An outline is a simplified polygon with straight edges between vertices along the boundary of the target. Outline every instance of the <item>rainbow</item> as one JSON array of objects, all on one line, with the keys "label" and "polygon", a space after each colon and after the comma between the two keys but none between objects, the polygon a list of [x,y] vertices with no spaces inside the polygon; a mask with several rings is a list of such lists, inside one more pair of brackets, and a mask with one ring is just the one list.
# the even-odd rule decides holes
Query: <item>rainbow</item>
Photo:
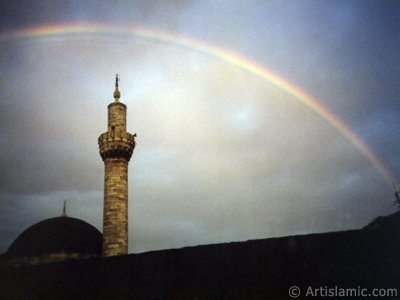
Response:
[{"label": "rainbow", "polygon": [[210,44],[205,42],[162,31],[138,27],[115,27],[98,24],[61,24],[57,25],[51,25],[41,26],[9,32],[0,33],[0,42],[30,38],[69,37],[85,35],[96,36],[107,36],[123,38],[135,37],[153,41],[160,43],[172,44],[180,47],[201,52],[226,62],[231,65],[236,66],[246,71],[267,81],[300,102],[311,110],[337,130],[355,146],[376,168],[389,184],[396,181],[393,176],[376,155],[361,139],[358,135],[354,132],[337,116],[332,113],[314,98],[298,87],[270,71],[263,66],[227,50]]}]

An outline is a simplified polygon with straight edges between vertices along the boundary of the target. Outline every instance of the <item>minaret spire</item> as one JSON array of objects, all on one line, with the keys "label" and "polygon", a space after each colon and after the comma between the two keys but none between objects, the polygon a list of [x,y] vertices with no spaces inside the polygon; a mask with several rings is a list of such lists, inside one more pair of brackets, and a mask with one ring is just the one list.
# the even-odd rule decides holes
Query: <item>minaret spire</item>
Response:
[{"label": "minaret spire", "polygon": [[121,94],[118,88],[119,86],[119,76],[120,75],[116,74],[115,86],[115,90],[113,95],[114,95],[115,102],[119,102],[119,100],[121,96]]},{"label": "minaret spire", "polygon": [[68,201],[64,200],[63,203],[63,208],[61,216],[63,217],[67,217],[66,212],[66,202]]}]

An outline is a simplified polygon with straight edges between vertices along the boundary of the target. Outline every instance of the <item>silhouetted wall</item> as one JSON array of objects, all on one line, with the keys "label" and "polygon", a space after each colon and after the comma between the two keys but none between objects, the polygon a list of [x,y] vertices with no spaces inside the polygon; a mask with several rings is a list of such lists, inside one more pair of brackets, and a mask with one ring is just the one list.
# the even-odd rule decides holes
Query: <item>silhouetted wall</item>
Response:
[{"label": "silhouetted wall", "polygon": [[359,230],[278,238],[183,248],[123,256],[63,262],[33,267],[15,268],[2,268],[0,272],[0,299],[7,299],[289,299],[288,288],[294,285],[299,286],[303,293],[298,299],[304,299],[304,292],[307,287],[327,287],[400,288],[400,230],[398,226],[377,226]]}]

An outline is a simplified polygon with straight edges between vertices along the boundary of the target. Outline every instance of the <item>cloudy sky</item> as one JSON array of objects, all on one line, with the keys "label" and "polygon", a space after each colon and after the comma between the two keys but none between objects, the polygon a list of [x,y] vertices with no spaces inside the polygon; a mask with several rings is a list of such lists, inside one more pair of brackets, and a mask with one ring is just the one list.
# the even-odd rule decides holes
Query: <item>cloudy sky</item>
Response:
[{"label": "cloudy sky", "polygon": [[[103,163],[98,153],[97,137],[106,130],[107,106],[112,100],[115,72],[120,74],[121,101],[128,105],[128,132],[137,133],[137,146],[129,168],[129,233],[130,253],[192,245],[361,228],[377,216],[395,212],[392,182],[400,178],[400,34],[400,1],[222,1],[11,1],[5,0],[0,5],[0,253],[6,251],[10,244],[24,229],[41,220],[61,215],[63,200],[68,200],[68,216],[82,219],[102,230],[103,186]],[[232,54],[302,90],[346,124],[376,156],[393,178],[385,178],[365,154],[337,129],[295,97],[269,80],[218,56],[212,49]],[[51,35],[47,34],[51,28],[59,28]]]}]

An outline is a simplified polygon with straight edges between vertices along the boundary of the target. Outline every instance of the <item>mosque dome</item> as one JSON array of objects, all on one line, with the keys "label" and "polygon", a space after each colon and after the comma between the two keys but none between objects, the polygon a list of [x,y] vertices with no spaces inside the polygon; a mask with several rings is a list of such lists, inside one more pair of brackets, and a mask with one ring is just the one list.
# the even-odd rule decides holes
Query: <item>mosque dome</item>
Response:
[{"label": "mosque dome", "polygon": [[93,226],[79,219],[64,216],[47,219],[33,225],[20,234],[16,240],[10,246],[6,254],[10,257],[20,257],[25,259],[34,258],[37,262],[61,260],[71,258],[80,258],[101,255],[102,249],[102,234]]}]

